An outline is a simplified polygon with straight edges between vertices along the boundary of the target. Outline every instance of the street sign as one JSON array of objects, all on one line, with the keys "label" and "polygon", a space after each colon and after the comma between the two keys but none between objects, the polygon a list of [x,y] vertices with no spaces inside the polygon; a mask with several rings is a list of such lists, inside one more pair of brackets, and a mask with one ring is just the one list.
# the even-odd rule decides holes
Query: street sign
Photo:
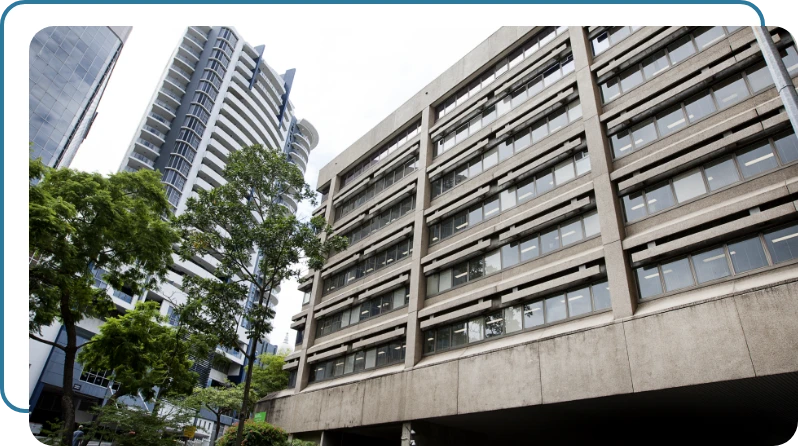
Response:
[{"label": "street sign", "polygon": [[263,412],[259,412],[254,415],[254,421],[259,422],[265,422],[266,420],[266,413],[264,410]]}]

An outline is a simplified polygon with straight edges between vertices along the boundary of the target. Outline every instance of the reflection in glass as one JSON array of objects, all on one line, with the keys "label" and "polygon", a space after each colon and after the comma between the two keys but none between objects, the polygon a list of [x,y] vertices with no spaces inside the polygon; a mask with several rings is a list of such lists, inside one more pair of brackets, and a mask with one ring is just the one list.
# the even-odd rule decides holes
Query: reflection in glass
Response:
[{"label": "reflection in glass", "polygon": [[729,252],[735,272],[740,273],[762,267],[767,265],[767,260],[764,253],[760,239],[757,237],[752,238],[728,245]]},{"label": "reflection in glass", "polygon": [[729,276],[731,273],[729,269],[728,261],[723,248],[717,248],[712,250],[706,251],[692,256],[692,259],[696,274],[699,283],[703,283],[725,277]]}]

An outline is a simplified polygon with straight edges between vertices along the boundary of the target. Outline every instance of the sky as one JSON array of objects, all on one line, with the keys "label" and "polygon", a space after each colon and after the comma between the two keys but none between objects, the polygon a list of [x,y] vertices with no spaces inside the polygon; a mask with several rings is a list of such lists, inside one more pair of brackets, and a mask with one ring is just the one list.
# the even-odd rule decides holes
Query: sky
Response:
[{"label": "sky", "polygon": [[[320,142],[311,154],[305,179],[315,189],[319,169],[340,153],[496,30],[495,26],[416,26],[388,21],[370,25],[318,28],[291,21],[285,24],[274,23],[266,26],[232,24],[242,38],[254,46],[265,45],[265,61],[280,74],[293,67],[297,70],[291,97],[298,118],[308,119],[319,130]],[[98,109],[98,115],[86,139],[79,149],[71,167],[82,170],[112,173],[117,171],[173,51],[185,31],[186,24],[177,26],[135,26],[124,47]],[[302,294],[297,289],[296,280],[283,282],[270,341],[280,346],[288,332],[290,346],[294,345],[295,331],[289,329],[291,316],[301,311]],[[309,217],[313,207],[309,202],[299,206],[299,217]]]}]

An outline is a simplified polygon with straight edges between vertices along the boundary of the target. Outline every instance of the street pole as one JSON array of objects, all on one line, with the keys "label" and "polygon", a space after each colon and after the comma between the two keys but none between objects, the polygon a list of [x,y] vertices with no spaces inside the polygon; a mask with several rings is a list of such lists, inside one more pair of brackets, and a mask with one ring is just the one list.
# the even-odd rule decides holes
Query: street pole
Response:
[{"label": "street pole", "polygon": [[763,26],[754,26],[752,28],[771,75],[784,105],[785,109],[794,131],[798,133],[798,94],[789,74],[779,53],[773,41],[769,30]]}]

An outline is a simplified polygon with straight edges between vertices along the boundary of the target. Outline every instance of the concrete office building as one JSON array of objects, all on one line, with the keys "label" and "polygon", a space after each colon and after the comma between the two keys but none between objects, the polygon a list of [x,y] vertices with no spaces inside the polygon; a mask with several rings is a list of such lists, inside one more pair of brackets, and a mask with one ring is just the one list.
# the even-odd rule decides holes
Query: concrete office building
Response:
[{"label": "concrete office building", "polygon": [[[691,442],[725,438],[748,444],[785,442],[795,429],[798,358],[798,140],[772,76],[752,28],[744,27],[508,27],[497,31],[320,170],[317,188],[326,198],[315,211],[353,243],[299,283],[307,302],[292,321],[301,342],[286,364],[294,387],[261,400],[255,410],[296,436],[329,445],[546,444]],[[784,29],[769,29],[789,77],[798,75],[795,43]]]},{"label": "concrete office building", "polygon": [[133,27],[58,26],[43,29],[34,35],[29,48],[29,140],[32,144],[31,158],[41,157],[44,164],[53,167],[69,166],[79,146],[87,135],[96,116],[96,111],[124,44]]},{"label": "concrete office building", "polygon": [[[120,166],[120,170],[154,169],[162,172],[167,195],[176,213],[184,212],[187,199],[201,189],[207,190],[226,183],[222,173],[231,152],[255,143],[282,149],[287,157],[304,172],[310,152],[318,145],[318,133],[308,121],[297,118],[289,98],[295,70],[280,75],[264,61],[264,46],[253,47],[232,27],[191,26],[186,29],[166,66]],[[100,280],[103,272],[97,271],[97,285],[108,290],[120,312],[128,311],[142,300],[161,302],[161,312],[173,326],[178,323],[172,308],[186,298],[180,288],[184,275],[212,277],[219,260],[209,255],[184,261],[174,255],[175,262],[164,284],[142,296],[135,296],[128,290],[112,290]],[[242,313],[239,323],[239,345],[237,349],[219,349],[209,358],[196,358],[193,369],[200,374],[200,385],[220,385],[228,380],[238,383],[243,375],[245,361],[243,352],[255,347],[260,352],[274,352],[278,348],[265,337],[255,346],[246,336],[246,322]],[[31,407],[37,407],[31,420],[38,421],[59,412],[58,395],[63,374],[62,352],[48,349],[49,356],[40,377],[31,375]],[[109,395],[110,372],[85,370],[76,363],[75,381],[81,400],[76,420],[81,421],[90,416],[84,409]],[[215,416],[201,411],[197,433],[198,437],[210,436],[214,430]],[[87,321],[79,336],[88,340],[99,328],[103,321]],[[283,203],[295,212],[298,205],[286,196]],[[277,288],[273,293],[270,305],[277,306]],[[222,424],[231,425],[233,418],[223,417]],[[250,294],[247,305],[255,305]],[[52,337],[60,336],[56,326]]]}]

